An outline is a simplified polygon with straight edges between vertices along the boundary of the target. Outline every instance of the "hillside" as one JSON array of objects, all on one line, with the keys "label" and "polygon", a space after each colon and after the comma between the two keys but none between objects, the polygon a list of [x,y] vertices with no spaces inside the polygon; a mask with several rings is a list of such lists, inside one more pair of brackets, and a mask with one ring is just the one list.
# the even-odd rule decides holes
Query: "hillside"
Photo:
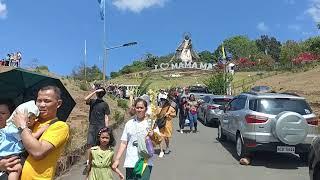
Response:
[{"label": "hillside", "polygon": [[[69,142],[69,146],[67,146],[66,153],[72,152],[78,148],[83,146],[86,142],[87,130],[88,124],[89,106],[85,104],[84,98],[92,91],[85,91],[81,90],[75,81],[68,79],[61,79],[63,83],[66,87],[76,102],[77,103],[70,115],[67,121],[70,127],[71,133],[73,139]],[[119,113],[121,117],[122,116],[126,117],[126,113],[123,109],[118,107],[117,105],[117,101],[110,98],[111,97],[105,96],[105,100],[108,102],[110,109],[111,113],[110,120],[110,124],[112,124],[119,120]]]},{"label": "hillside", "polygon": [[281,92],[293,92],[306,98],[311,105],[313,110],[320,116],[320,66],[317,67],[308,71],[296,73],[288,72],[280,74],[267,78],[259,80],[253,84],[256,85],[265,85],[269,86],[273,88],[273,90]]},{"label": "hillside", "polygon": [[[258,85],[266,85],[272,87],[274,91],[281,92],[293,92],[306,98],[311,105],[313,110],[320,116],[320,67],[319,65],[312,69],[302,72],[236,72],[233,83],[235,87],[239,87],[236,89],[236,93],[239,93],[243,90],[240,84],[244,83],[247,88]],[[202,84],[204,79],[208,78],[212,72],[204,71],[194,70],[192,71],[180,71],[172,72],[174,71],[148,72],[141,72],[134,74],[130,74],[118,77],[113,79],[109,81],[110,83],[123,84],[139,84],[144,77],[148,76],[152,83],[150,87],[156,89],[163,88],[167,88],[179,86],[182,87],[194,84]],[[170,77],[173,75],[177,75],[178,73],[181,77]],[[246,83],[248,82],[254,82],[252,83]],[[263,74],[262,76],[258,74]]]},{"label": "hillside", "polygon": [[[212,71],[194,70],[190,70],[186,71],[180,70],[181,71],[176,70],[178,71],[159,71],[155,72],[155,71],[134,73],[121,76],[118,77],[110,80],[109,83],[121,84],[132,85],[139,85],[143,78],[145,77],[149,77],[149,79],[152,83],[149,88],[155,89],[175,87],[183,87],[188,86],[194,84],[203,84],[203,81],[210,76],[213,72]],[[256,72],[239,72],[238,74],[237,72],[234,81],[241,81],[257,74]],[[173,77],[175,76],[179,75],[178,76],[180,77]]]}]

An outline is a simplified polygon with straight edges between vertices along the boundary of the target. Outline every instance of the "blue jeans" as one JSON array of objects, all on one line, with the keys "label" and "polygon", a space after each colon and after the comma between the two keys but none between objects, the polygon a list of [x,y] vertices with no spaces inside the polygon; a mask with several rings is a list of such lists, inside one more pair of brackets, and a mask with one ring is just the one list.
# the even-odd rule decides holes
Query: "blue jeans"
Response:
[{"label": "blue jeans", "polygon": [[189,113],[189,118],[190,124],[189,124],[191,131],[193,128],[194,126],[196,130],[197,128],[197,113],[193,114],[190,112]]}]

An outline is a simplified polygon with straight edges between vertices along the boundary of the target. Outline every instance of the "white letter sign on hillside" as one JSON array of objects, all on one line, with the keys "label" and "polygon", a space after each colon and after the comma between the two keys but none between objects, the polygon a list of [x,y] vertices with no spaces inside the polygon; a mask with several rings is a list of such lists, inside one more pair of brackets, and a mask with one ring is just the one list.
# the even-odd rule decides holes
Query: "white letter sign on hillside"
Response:
[{"label": "white letter sign on hillside", "polygon": [[169,70],[182,69],[193,69],[208,70],[212,70],[216,65],[216,64],[200,62],[180,62],[178,63],[162,63],[158,65],[155,65],[155,70],[166,70],[171,69]]}]

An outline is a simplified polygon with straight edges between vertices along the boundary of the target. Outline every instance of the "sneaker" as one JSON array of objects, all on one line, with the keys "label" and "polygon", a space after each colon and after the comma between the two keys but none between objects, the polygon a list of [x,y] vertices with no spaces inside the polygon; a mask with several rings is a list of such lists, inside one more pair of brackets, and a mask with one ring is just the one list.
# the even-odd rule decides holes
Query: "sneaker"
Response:
[{"label": "sneaker", "polygon": [[164,152],[162,150],[159,154],[159,158],[165,157],[164,156]]},{"label": "sneaker", "polygon": [[180,130],[180,133],[183,134],[183,130]]},{"label": "sneaker", "polygon": [[88,171],[89,170],[87,165],[86,165],[82,173],[82,175],[87,175]]},{"label": "sneaker", "polygon": [[172,151],[168,148],[166,148],[164,152],[164,154],[168,154]]}]

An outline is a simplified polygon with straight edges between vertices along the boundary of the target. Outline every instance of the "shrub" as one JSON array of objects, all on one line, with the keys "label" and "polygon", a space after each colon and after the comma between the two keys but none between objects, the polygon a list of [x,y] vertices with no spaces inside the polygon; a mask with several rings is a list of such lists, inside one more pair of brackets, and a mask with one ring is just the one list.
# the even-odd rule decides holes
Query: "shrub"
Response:
[{"label": "shrub", "polygon": [[113,118],[115,122],[120,122],[124,120],[124,116],[125,115],[121,114],[122,113],[116,110],[114,113]]},{"label": "shrub", "polygon": [[256,62],[252,61],[247,58],[239,58],[239,59],[235,61],[235,62],[237,69],[248,69],[255,66],[256,64]]},{"label": "shrub", "polygon": [[213,75],[204,81],[204,84],[208,87],[209,91],[214,93],[217,94],[226,94],[227,92],[227,88],[229,84],[230,83],[231,83],[233,79],[232,75],[223,73],[220,72]]},{"label": "shrub", "polygon": [[79,84],[79,88],[84,91],[88,91],[89,88],[87,83],[83,82],[82,82]]},{"label": "shrub", "polygon": [[108,95],[112,100],[116,100],[117,97],[116,96],[112,94],[108,94]]},{"label": "shrub", "polygon": [[317,61],[318,60],[318,56],[312,53],[308,52],[303,52],[305,53],[300,53],[297,57],[292,60],[293,63],[296,64],[303,64]]},{"label": "shrub", "polygon": [[118,99],[117,102],[118,107],[120,107],[124,109],[127,109],[128,108],[128,104],[126,100],[120,99]]}]

